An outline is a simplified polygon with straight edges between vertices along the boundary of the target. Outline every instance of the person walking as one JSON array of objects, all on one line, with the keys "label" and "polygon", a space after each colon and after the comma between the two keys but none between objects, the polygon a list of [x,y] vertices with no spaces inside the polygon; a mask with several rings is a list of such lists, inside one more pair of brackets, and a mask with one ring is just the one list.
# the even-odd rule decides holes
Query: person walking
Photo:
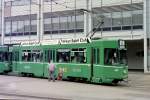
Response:
[{"label": "person walking", "polygon": [[50,63],[48,64],[49,68],[48,66],[49,76],[48,81],[54,80],[52,81],[55,82],[55,65],[52,60],[48,62]]}]

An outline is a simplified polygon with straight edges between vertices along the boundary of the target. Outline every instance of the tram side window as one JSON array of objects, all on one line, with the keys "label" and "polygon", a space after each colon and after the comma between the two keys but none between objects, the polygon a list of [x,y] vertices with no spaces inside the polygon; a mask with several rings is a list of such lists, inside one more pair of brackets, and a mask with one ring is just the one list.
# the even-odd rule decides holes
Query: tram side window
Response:
[{"label": "tram side window", "polygon": [[43,55],[40,50],[34,50],[31,52],[32,58],[31,56],[31,61],[35,62],[39,62],[42,61]]},{"label": "tram side window", "polygon": [[93,51],[93,63],[96,64],[100,64],[100,52],[99,48],[94,48]]},{"label": "tram side window", "polygon": [[80,48],[76,49],[72,49],[71,52],[71,62],[76,63],[86,63],[86,49],[84,48]]},{"label": "tram side window", "polygon": [[3,61],[3,54],[4,53],[0,52],[0,61]]},{"label": "tram side window", "polygon": [[8,61],[8,53],[6,52],[0,52],[0,61]]},{"label": "tram side window", "polygon": [[57,52],[57,62],[59,62],[62,63],[60,62],[69,63],[70,61],[70,49],[58,49]]},{"label": "tram side window", "polygon": [[38,62],[42,61],[43,54],[42,54],[40,50],[31,50],[33,51],[29,50],[23,50],[22,53],[22,61],[26,61],[27,63],[27,61]]},{"label": "tram side window", "polygon": [[6,52],[3,53],[4,57],[4,61],[8,61],[8,53]]},{"label": "tram side window", "polygon": [[22,61],[31,61],[31,50],[23,50],[22,53]]},{"label": "tram side window", "polygon": [[118,50],[116,49],[108,48],[107,47],[104,51],[105,56],[103,57],[105,57],[104,62],[105,65],[115,65],[119,64],[119,57]]}]

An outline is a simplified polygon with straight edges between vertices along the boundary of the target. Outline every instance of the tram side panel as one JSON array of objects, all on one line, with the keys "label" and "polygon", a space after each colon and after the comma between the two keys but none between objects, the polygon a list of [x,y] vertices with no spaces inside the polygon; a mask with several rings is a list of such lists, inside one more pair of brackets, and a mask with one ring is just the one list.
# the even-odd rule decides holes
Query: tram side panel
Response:
[{"label": "tram side panel", "polygon": [[5,63],[1,62],[0,63],[0,73],[3,73],[5,69]]},{"label": "tram side panel", "polygon": [[[63,73],[63,79],[74,78],[80,78],[85,79],[90,81],[91,75],[91,66],[89,62],[89,56],[90,56],[88,52],[89,52],[87,48],[87,52],[85,53],[86,57],[86,62],[82,63],[84,62],[80,63],[82,62],[71,61],[67,62],[68,63],[61,61],[63,62],[59,62],[58,54],[55,55],[56,59],[54,60],[53,58],[53,61],[55,61],[56,69],[56,70],[55,74],[57,78],[59,72],[62,71]],[[48,77],[48,68],[47,64],[43,65],[45,66],[44,69],[44,77]],[[75,50],[74,53],[75,51],[77,55],[77,53]],[[62,51],[64,50],[62,49],[61,49]],[[69,50],[71,50],[70,48]]]},{"label": "tram side panel", "polygon": [[[13,69],[13,72],[16,72],[20,74],[26,74],[24,75],[28,74],[31,74],[38,77],[43,77],[43,72],[44,68],[42,60],[42,56],[40,59],[39,52],[33,52],[33,48],[31,45],[31,49],[28,49],[28,47],[18,47],[18,50],[13,52],[13,61],[12,65]],[[27,48],[27,50],[23,49],[26,48]]]}]

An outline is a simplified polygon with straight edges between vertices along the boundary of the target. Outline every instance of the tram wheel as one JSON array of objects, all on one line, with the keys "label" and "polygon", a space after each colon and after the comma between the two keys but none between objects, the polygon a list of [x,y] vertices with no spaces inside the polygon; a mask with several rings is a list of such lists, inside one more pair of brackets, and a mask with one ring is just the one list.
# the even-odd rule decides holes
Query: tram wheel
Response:
[{"label": "tram wheel", "polygon": [[112,85],[117,86],[119,82],[118,80],[113,80],[112,83]]}]

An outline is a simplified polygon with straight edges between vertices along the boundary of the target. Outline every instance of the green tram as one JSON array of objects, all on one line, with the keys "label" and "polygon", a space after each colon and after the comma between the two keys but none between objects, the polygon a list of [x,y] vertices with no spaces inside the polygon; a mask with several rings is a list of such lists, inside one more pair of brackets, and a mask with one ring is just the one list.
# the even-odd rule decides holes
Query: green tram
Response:
[{"label": "green tram", "polygon": [[9,52],[9,47],[7,46],[0,46],[0,73],[5,73],[11,71],[11,69],[10,64],[11,60],[10,57],[11,59],[11,54]]},{"label": "green tram", "polygon": [[94,40],[88,41],[88,39],[85,40],[81,39],[72,40],[74,39],[70,40],[60,40],[58,43],[49,45],[50,44],[44,44],[44,43],[32,45],[23,45],[14,46],[12,52],[13,57],[12,60],[12,64],[13,72],[16,72],[20,74],[26,75],[31,74],[38,77],[43,77],[47,78],[48,76],[48,61],[51,60],[56,64],[56,69],[55,73],[56,77],[57,77],[59,70],[63,70],[63,79],[76,79],[76,78],[84,80],[95,83],[118,83],[118,82],[128,78],[128,70],[126,53],[125,42],[122,40],[104,40],[102,39],[98,40]]}]

